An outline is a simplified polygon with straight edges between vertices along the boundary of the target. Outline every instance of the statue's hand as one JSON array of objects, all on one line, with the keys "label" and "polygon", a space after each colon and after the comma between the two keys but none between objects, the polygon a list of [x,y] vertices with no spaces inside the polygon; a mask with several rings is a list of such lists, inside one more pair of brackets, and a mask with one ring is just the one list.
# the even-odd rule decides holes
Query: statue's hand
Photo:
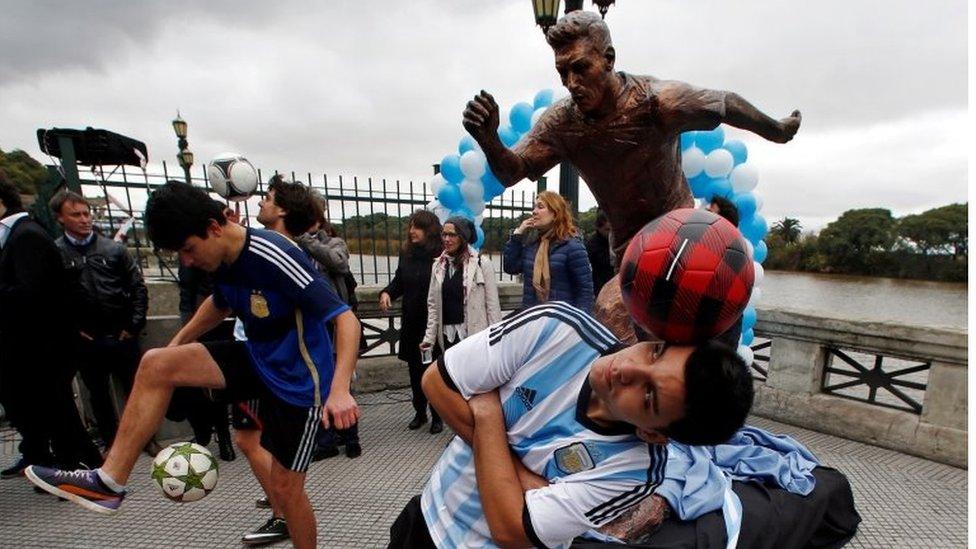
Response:
[{"label": "statue's hand", "polygon": [[493,138],[497,140],[497,130],[499,126],[499,108],[493,97],[483,90],[467,104],[463,114],[463,125],[466,129],[478,143],[484,146],[486,141]]},{"label": "statue's hand", "polygon": [[794,110],[790,116],[780,120],[781,132],[779,138],[774,141],[779,143],[786,143],[793,139],[801,124],[802,116],[799,110]]}]

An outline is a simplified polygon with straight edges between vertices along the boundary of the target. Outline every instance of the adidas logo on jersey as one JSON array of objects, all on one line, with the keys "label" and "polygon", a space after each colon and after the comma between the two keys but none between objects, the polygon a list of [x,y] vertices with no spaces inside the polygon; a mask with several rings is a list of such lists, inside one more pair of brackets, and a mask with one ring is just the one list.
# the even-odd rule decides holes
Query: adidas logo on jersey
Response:
[{"label": "adidas logo on jersey", "polygon": [[527,410],[531,410],[533,408],[534,402],[537,392],[536,390],[527,388],[522,386],[520,386],[515,389],[515,393],[521,401]]}]

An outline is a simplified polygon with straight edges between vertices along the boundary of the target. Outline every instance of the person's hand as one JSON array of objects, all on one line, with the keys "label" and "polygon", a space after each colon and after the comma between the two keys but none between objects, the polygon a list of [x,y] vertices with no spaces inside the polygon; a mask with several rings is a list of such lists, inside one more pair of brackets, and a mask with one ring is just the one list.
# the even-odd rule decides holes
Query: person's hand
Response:
[{"label": "person's hand", "polygon": [[121,341],[125,341],[132,338],[133,336],[128,331],[123,329],[118,336],[118,340]]},{"label": "person's hand", "polygon": [[84,339],[88,341],[93,341],[93,337],[83,331],[79,331],[79,335]]},{"label": "person's hand", "polygon": [[334,390],[330,393],[323,410],[322,424],[327,430],[331,425],[338,429],[347,429],[358,423],[359,413],[359,408],[357,403],[348,390],[344,391],[338,391]]},{"label": "person's hand", "polygon": [[499,108],[493,97],[483,90],[468,103],[463,113],[463,126],[482,147],[490,139],[498,140],[497,131],[499,124]]},{"label": "person's hand", "polygon": [[535,227],[535,222],[533,217],[529,217],[522,222],[513,232],[518,235],[523,234],[525,230]]},{"label": "person's hand", "polygon": [[379,295],[379,307],[382,312],[387,312],[391,305],[391,300],[389,295],[385,292],[381,292]]},{"label": "person's hand", "polygon": [[226,207],[224,210],[224,215],[227,220],[236,224],[240,224],[240,216],[239,211],[234,208]]},{"label": "person's hand", "polygon": [[778,143],[786,143],[793,139],[801,124],[802,116],[799,110],[794,110],[789,117],[784,118],[780,120],[781,132],[779,138],[775,140]]}]

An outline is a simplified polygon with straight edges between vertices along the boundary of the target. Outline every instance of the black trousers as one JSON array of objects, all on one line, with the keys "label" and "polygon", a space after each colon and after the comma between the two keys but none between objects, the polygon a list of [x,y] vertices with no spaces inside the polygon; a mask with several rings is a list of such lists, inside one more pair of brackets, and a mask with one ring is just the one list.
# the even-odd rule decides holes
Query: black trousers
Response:
[{"label": "black trousers", "polygon": [[406,505],[390,529],[390,542],[387,549],[436,549],[431,537],[420,506],[421,496],[416,494]]},{"label": "black trousers", "polygon": [[430,406],[421,386],[422,377],[429,365],[425,365],[418,359],[416,360],[407,362],[408,365],[412,396],[412,404],[417,414],[425,414],[429,407],[432,418],[439,419],[437,412]]},{"label": "black trousers", "polygon": [[67,365],[67,358],[57,353],[34,352],[30,353],[4,353],[2,357],[4,372],[0,396],[12,425],[16,428],[22,438],[19,449],[23,457],[28,463],[54,465],[67,469],[77,468],[81,462],[90,467],[101,466],[102,456],[90,438],[81,421],[75,402],[71,384],[75,371]]},{"label": "black trousers", "polygon": [[138,364],[140,352],[137,339],[133,338],[121,341],[116,336],[100,336],[91,341],[81,338],[77,346],[81,378],[90,394],[92,407],[99,434],[107,447],[112,445],[118,426],[118,417],[116,413],[110,382],[113,375],[122,383],[126,397],[131,390],[134,377]]}]

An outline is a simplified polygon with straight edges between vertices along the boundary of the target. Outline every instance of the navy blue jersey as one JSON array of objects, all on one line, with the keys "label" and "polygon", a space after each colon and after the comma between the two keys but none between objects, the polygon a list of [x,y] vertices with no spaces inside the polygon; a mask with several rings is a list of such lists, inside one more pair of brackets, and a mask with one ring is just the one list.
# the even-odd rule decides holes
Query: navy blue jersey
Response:
[{"label": "navy blue jersey", "polygon": [[274,394],[285,401],[297,406],[321,405],[327,398],[334,371],[333,346],[326,330],[326,322],[348,309],[299,247],[285,237],[273,231],[248,228],[243,250],[233,264],[223,266],[216,272],[213,298],[217,307],[232,310],[243,323],[252,360],[259,375]]}]

